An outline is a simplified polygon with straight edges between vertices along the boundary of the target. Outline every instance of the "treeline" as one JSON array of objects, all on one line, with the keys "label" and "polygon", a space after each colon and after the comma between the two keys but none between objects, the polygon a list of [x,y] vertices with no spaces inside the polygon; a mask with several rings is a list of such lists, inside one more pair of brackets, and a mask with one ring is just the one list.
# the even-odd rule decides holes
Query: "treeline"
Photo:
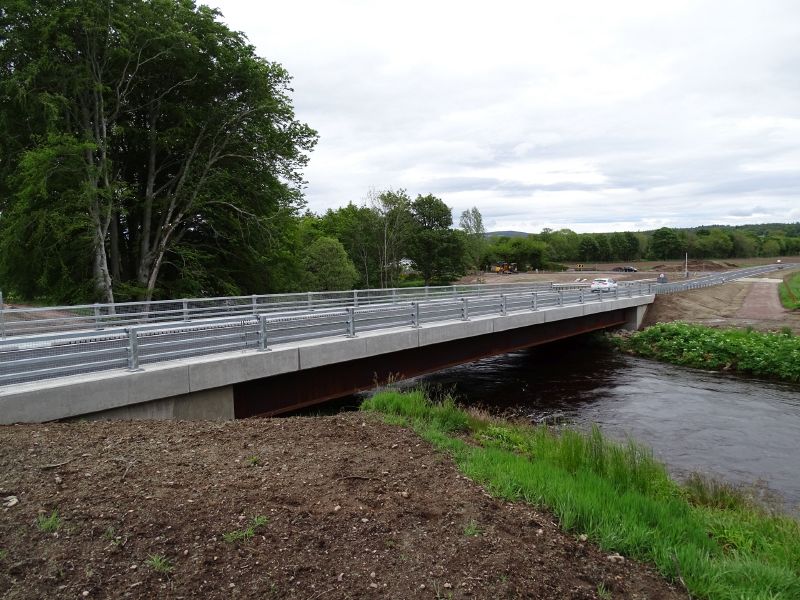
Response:
[{"label": "treeline", "polygon": [[[551,268],[559,268],[557,263],[586,262],[630,262],[638,260],[666,260],[683,258],[687,252],[692,259],[724,259],[800,255],[800,223],[790,224],[749,225],[734,227],[722,226],[702,227],[690,229],[674,229],[665,227],[649,232],[627,232],[579,234],[568,229],[557,230],[545,229],[540,233],[519,237],[491,237],[486,259],[490,261],[506,256],[515,257],[514,248],[537,248],[541,255],[539,263]],[[524,259],[516,259],[521,264],[526,264]],[[535,264],[532,259],[528,264]]]}]

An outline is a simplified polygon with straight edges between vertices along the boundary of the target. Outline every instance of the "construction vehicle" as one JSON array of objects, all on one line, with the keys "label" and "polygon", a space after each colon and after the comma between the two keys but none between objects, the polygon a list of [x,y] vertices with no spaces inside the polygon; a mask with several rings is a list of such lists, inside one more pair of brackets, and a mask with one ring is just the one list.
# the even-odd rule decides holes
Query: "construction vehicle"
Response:
[{"label": "construction vehicle", "polygon": [[517,263],[497,262],[493,268],[493,272],[501,274],[510,274],[518,272],[517,267]]}]

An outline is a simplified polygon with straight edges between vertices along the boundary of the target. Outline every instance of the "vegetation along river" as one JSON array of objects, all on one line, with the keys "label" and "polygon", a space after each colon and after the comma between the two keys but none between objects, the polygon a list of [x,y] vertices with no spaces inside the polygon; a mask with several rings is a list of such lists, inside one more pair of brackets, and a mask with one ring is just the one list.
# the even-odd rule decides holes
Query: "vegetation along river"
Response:
[{"label": "vegetation along river", "polygon": [[596,422],[607,434],[622,440],[628,435],[652,448],[678,478],[695,471],[738,484],[756,484],[761,492],[780,494],[790,510],[800,511],[800,386],[690,369],[624,355],[588,337],[578,339],[494,357],[403,382],[402,387],[423,384],[453,389],[460,402],[527,418],[532,420],[573,424],[581,428]]}]

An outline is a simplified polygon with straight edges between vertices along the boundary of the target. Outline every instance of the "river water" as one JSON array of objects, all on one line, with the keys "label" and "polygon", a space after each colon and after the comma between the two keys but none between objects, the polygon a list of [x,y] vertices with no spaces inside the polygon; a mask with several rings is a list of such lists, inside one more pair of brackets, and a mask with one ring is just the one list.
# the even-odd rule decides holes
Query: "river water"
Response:
[{"label": "river water", "polygon": [[461,404],[482,406],[493,412],[523,416],[531,420],[571,424],[583,429],[596,422],[607,435],[621,440],[629,436],[653,448],[658,458],[679,478],[691,472],[699,472],[737,484],[752,485],[768,495],[776,491],[791,511],[800,510],[800,386],[745,378],[722,373],[700,371],[628,356],[617,352],[588,336],[485,359],[401,383],[402,388],[423,384],[453,390]]}]

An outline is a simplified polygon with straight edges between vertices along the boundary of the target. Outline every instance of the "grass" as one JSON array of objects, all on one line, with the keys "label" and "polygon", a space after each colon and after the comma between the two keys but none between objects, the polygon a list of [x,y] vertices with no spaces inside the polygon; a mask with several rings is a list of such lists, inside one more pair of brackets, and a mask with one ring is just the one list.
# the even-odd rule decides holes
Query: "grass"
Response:
[{"label": "grass", "polygon": [[48,516],[43,514],[37,515],[36,526],[41,532],[48,533],[54,533],[60,528],[62,523],[57,511],[56,509]]},{"label": "grass", "polygon": [[632,441],[621,444],[606,439],[596,427],[586,434],[568,430],[558,433],[545,426],[516,425],[471,415],[458,408],[451,397],[434,403],[421,390],[404,393],[389,390],[379,393],[365,401],[362,409],[381,413],[387,421],[411,427],[437,448],[451,455],[461,471],[487,488],[496,497],[546,507],[556,514],[563,529],[575,533],[583,533],[604,549],[654,564],[667,579],[682,582],[694,597],[723,600],[800,598],[800,524],[790,517],[768,514],[731,488],[710,488],[699,479],[685,488],[672,481],[663,465],[654,459],[650,450]]},{"label": "grass", "polygon": [[257,456],[251,456],[246,459],[247,465],[252,467],[259,466],[260,464],[260,458]]},{"label": "grass", "polygon": [[162,574],[170,574],[174,569],[174,567],[169,560],[163,555],[158,554],[148,555],[148,559],[144,563],[156,572]]},{"label": "grass", "polygon": [[795,310],[800,309],[800,271],[795,273],[789,274],[783,278],[783,282],[779,286],[779,293],[782,305],[788,309]]},{"label": "grass", "polygon": [[679,322],[658,324],[626,337],[615,337],[615,342],[622,349],[637,355],[691,367],[716,370],[732,370],[761,377],[774,378],[795,382],[800,381],[800,336],[793,336],[791,330],[785,328],[778,333],[767,333],[750,330],[728,329],[719,329]]},{"label": "grass", "polygon": [[4,561],[8,556],[8,550],[6,549],[0,548],[0,562]]},{"label": "grass", "polygon": [[223,541],[230,543],[234,543],[253,538],[257,529],[265,526],[268,522],[268,518],[264,516],[254,516],[248,527],[244,529],[231,531],[223,534]]},{"label": "grass", "polygon": [[468,524],[464,528],[464,535],[469,536],[476,536],[480,535],[482,531],[477,524],[475,520],[470,520]]}]

